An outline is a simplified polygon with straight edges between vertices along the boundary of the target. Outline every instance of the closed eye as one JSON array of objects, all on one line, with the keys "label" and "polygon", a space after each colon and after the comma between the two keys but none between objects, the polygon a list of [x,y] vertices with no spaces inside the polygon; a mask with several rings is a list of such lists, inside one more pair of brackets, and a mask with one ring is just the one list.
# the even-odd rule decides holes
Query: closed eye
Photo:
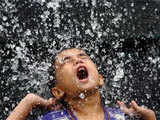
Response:
[{"label": "closed eye", "polygon": [[63,60],[64,62],[71,59],[71,57],[69,56],[66,56],[66,58],[65,56]]},{"label": "closed eye", "polygon": [[82,58],[89,58],[88,55],[84,54],[85,53],[81,53],[78,55]]}]

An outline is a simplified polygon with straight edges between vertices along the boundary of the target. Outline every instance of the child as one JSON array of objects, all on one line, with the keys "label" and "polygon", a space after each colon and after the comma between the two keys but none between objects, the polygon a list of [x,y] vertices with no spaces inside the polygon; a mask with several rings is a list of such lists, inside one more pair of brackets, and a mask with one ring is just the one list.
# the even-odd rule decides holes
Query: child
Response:
[{"label": "child", "polygon": [[[85,52],[79,49],[73,48],[67,49],[59,53],[55,59],[54,64],[55,69],[56,73],[56,81],[55,86],[51,87],[51,91],[55,98],[50,98],[48,101],[36,95],[31,93],[26,96],[18,105],[13,111],[7,119],[8,120],[25,120],[30,111],[34,108],[40,106],[52,110],[39,118],[42,120],[124,120],[124,113],[129,115],[133,115],[137,114],[141,116],[145,120],[156,120],[155,115],[153,111],[139,106],[133,100],[130,104],[130,108],[127,108],[124,103],[119,101],[117,102],[123,112],[117,109],[105,108],[101,103],[100,95],[97,89],[104,84],[102,75],[99,74],[96,66]],[[63,99],[67,104],[65,108],[61,107],[61,105],[57,105],[58,101]]]}]

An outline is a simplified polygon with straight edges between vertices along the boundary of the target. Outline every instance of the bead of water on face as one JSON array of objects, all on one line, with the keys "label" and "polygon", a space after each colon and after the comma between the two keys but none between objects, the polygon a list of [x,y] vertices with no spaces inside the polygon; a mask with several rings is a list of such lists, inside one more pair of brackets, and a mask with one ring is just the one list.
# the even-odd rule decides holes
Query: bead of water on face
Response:
[{"label": "bead of water on face", "polygon": [[85,97],[84,93],[80,93],[79,97],[82,99],[86,98]]},{"label": "bead of water on face", "polygon": [[87,97],[86,99],[85,97],[85,101],[88,101]]},{"label": "bead of water on face", "polygon": [[78,88],[81,88],[79,87],[81,86],[77,85]]},{"label": "bead of water on face", "polygon": [[37,101],[37,105],[40,105],[42,103],[38,102]]},{"label": "bead of water on face", "polygon": [[98,86],[96,86],[95,89],[98,89]]}]

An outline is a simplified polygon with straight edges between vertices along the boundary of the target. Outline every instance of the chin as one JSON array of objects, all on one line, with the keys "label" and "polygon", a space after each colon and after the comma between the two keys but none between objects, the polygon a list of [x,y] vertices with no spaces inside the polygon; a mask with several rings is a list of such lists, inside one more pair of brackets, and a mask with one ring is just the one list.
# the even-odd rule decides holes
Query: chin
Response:
[{"label": "chin", "polygon": [[88,84],[84,85],[80,87],[82,91],[86,91],[95,90],[97,89],[98,91],[98,85],[97,84],[95,85],[96,84],[92,85],[86,85]]}]

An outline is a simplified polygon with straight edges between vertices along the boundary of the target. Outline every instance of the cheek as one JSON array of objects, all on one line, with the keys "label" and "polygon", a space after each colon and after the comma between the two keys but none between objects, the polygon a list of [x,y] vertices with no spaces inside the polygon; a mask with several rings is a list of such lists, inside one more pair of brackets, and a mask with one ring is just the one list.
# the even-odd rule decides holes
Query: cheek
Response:
[{"label": "cheek", "polygon": [[71,79],[74,75],[74,71],[72,67],[71,66],[67,66],[66,64],[66,66],[62,68],[61,72],[62,72],[64,78],[66,78]]},{"label": "cheek", "polygon": [[90,62],[88,63],[91,68],[96,72],[97,72],[97,66],[92,62]]},{"label": "cheek", "polygon": [[65,93],[65,94],[69,95],[73,95],[77,93],[78,91],[78,89],[76,81],[74,77],[74,75],[72,71],[72,70],[67,69],[67,72],[64,68],[62,72],[61,70],[60,78],[61,76],[61,81],[60,79],[58,84],[62,89]]},{"label": "cheek", "polygon": [[65,86],[69,86],[69,85],[73,84],[74,79],[73,81],[74,77],[74,70],[71,68],[73,67],[65,66],[59,70],[58,75],[62,84]]},{"label": "cheek", "polygon": [[91,74],[94,78],[94,79],[98,79],[98,71],[95,65],[93,64],[90,65],[91,67],[90,66]]}]

